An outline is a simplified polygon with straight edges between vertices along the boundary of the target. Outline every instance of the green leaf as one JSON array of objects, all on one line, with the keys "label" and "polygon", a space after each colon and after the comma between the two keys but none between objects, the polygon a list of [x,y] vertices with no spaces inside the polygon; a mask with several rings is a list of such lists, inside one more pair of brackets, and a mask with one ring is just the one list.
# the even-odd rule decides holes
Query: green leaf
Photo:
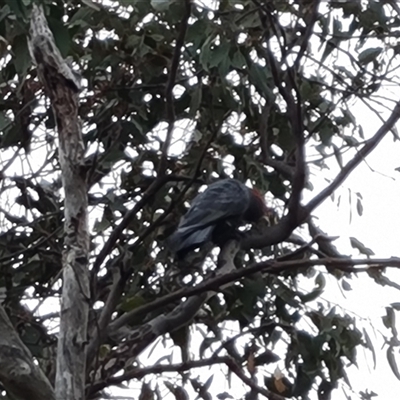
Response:
[{"label": "green leaf", "polygon": [[5,0],[8,5],[13,12],[18,18],[19,19],[26,19],[27,13],[27,9],[24,5],[23,1],[19,0]]},{"label": "green leaf", "polygon": [[231,59],[232,66],[236,68],[241,69],[247,65],[246,60],[241,51],[238,49],[234,54],[232,58]]},{"label": "green leaf", "polygon": [[208,390],[211,385],[212,382],[214,377],[214,374],[210,375],[210,376],[204,384],[203,387],[203,389]]},{"label": "green leaf", "polygon": [[203,90],[202,85],[197,85],[195,89],[192,93],[190,105],[189,116],[194,117],[199,110],[200,106],[201,106],[202,96]]},{"label": "green leaf", "polygon": [[213,33],[209,36],[208,36],[203,45],[200,52],[199,62],[204,69],[205,71],[209,71],[208,64],[211,58],[212,51],[211,50],[211,45],[215,37],[215,33]]},{"label": "green leaf", "polygon": [[371,351],[373,357],[374,369],[376,366],[376,354],[375,349],[371,340],[365,328],[363,328],[363,334],[366,342],[365,344],[367,348]]},{"label": "green leaf", "polygon": [[69,31],[63,22],[52,18],[48,18],[48,23],[51,30],[54,36],[55,41],[57,46],[60,51],[61,55],[65,58],[69,55],[70,51],[71,44],[71,40],[69,35]]},{"label": "green leaf", "polygon": [[219,341],[219,339],[213,336],[211,337],[206,337],[202,342],[199,349],[199,353],[200,357],[203,357],[206,350],[213,344]]},{"label": "green leaf", "polygon": [[336,159],[341,169],[342,167],[343,169],[343,163],[342,154],[340,150],[337,146],[333,144],[333,148],[335,156]]},{"label": "green leaf", "polygon": [[221,393],[216,396],[218,398],[216,399],[223,400],[230,399],[234,399],[234,397],[232,397],[229,393],[225,392]]},{"label": "green leaf", "polygon": [[363,212],[363,207],[362,202],[360,198],[357,198],[356,206],[358,214],[360,215],[358,216],[362,216]]},{"label": "green leaf", "polygon": [[322,143],[323,144],[327,146],[331,144],[332,140],[332,137],[334,134],[335,133],[333,127],[328,123],[324,123],[318,132],[320,139]]},{"label": "green leaf", "polygon": [[400,302],[394,302],[396,303],[391,303],[391,307],[393,307],[396,311],[400,311]]},{"label": "green leaf", "polygon": [[359,145],[359,143],[353,136],[345,135],[344,134],[343,138],[347,145],[352,146],[352,147],[355,146]]},{"label": "green leaf", "polygon": [[398,380],[400,380],[400,374],[396,360],[393,346],[389,346],[387,350],[387,359],[392,371]]},{"label": "green leaf", "polygon": [[78,26],[85,27],[89,25],[90,25],[89,22],[92,16],[95,12],[92,8],[86,7],[82,7],[78,9],[78,10],[71,18],[68,22],[69,27]]},{"label": "green leaf", "polygon": [[162,12],[168,10],[171,5],[174,1],[175,0],[151,0],[150,3],[154,10],[158,12]]},{"label": "green leaf", "polygon": [[144,382],[143,381],[140,394],[138,398],[138,400],[154,400],[155,398],[155,394],[148,383]]},{"label": "green leaf", "polygon": [[350,284],[346,281],[344,279],[341,281],[341,285],[343,289],[343,290],[348,291],[352,290],[352,288]]},{"label": "green leaf", "polygon": [[262,95],[269,101],[274,102],[275,100],[275,96],[272,91],[268,84],[269,79],[271,78],[271,74],[269,69],[267,66],[263,67],[257,64],[252,63],[249,68],[249,75],[251,83],[253,84],[260,93]]},{"label": "green leaf", "polygon": [[273,352],[269,350],[266,350],[266,351],[256,356],[255,361],[255,365],[265,365],[279,361],[281,358]]},{"label": "green leaf", "polygon": [[326,59],[332,52],[332,51],[336,49],[342,40],[343,39],[338,38],[334,38],[327,41],[325,49],[321,59],[322,64]]},{"label": "green leaf", "polygon": [[375,255],[375,254],[372,250],[368,248],[361,242],[356,238],[354,237],[350,237],[350,243],[352,247],[358,250],[362,254],[369,256]]},{"label": "green leaf", "polygon": [[220,65],[224,60],[229,59],[230,44],[225,42],[220,45],[212,50],[210,56],[208,63],[208,66],[212,68],[212,67],[216,67]]},{"label": "green leaf", "polygon": [[26,36],[19,35],[15,38],[13,44],[13,51],[15,55],[15,59],[14,64],[17,71],[19,75],[24,76],[29,68],[32,64],[29,51],[27,45]]},{"label": "green leaf", "polygon": [[256,8],[253,11],[253,12],[245,14],[244,18],[240,16],[240,22],[239,20],[238,25],[245,29],[252,28],[256,28],[262,25],[261,24],[261,23],[259,15]]},{"label": "green leaf", "polygon": [[396,318],[393,308],[389,307],[385,307],[386,311],[386,315],[382,317],[382,320],[386,328],[390,329],[391,330],[394,337],[397,337]]},{"label": "green leaf", "polygon": [[370,48],[365,50],[359,54],[358,59],[360,63],[364,65],[376,60],[376,59],[382,52],[383,48],[379,47],[375,47],[377,48]]},{"label": "green leaf", "polygon": [[309,293],[304,295],[300,294],[299,295],[300,298],[303,302],[304,303],[312,301],[319,297],[322,293],[324,289],[326,284],[326,280],[324,275],[323,273],[319,273],[315,278],[316,288]]},{"label": "green leaf", "polygon": [[171,383],[168,381],[164,381],[164,384],[168,389],[175,397],[176,400],[189,400],[189,396],[187,392],[183,387],[175,386]]},{"label": "green leaf", "polygon": [[111,222],[106,218],[104,216],[101,220],[97,220],[94,225],[93,230],[97,233],[101,233],[103,232],[111,226]]},{"label": "green leaf", "polygon": [[128,312],[133,310],[145,304],[146,303],[142,296],[140,295],[135,295],[135,296],[124,299],[119,308],[120,308],[121,311]]},{"label": "green leaf", "polygon": [[22,136],[22,129],[19,123],[14,123],[10,128],[5,130],[1,136],[0,139],[0,146],[1,148],[5,148],[10,147],[16,145],[21,142]]},{"label": "green leaf", "polygon": [[0,132],[1,132],[5,133],[2,131],[6,128],[10,128],[10,124],[11,122],[7,116],[6,116],[5,112],[0,112]]},{"label": "green leaf", "polygon": [[81,0],[82,2],[83,3],[94,10],[98,12],[100,12],[102,9],[97,4],[90,0]]}]

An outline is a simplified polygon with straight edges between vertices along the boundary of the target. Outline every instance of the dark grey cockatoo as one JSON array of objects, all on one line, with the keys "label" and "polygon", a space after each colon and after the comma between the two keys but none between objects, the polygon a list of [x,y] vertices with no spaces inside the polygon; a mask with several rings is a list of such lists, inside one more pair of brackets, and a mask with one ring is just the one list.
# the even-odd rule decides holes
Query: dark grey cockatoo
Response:
[{"label": "dark grey cockatoo", "polygon": [[220,242],[224,235],[232,237],[235,228],[246,222],[256,222],[268,212],[264,199],[257,190],[249,188],[238,180],[232,179],[224,179],[216,182],[212,184],[203,192],[198,195],[193,201],[190,208],[181,220],[177,229],[170,237],[168,241],[169,246],[176,254],[179,259],[189,251],[198,247],[211,240]]}]

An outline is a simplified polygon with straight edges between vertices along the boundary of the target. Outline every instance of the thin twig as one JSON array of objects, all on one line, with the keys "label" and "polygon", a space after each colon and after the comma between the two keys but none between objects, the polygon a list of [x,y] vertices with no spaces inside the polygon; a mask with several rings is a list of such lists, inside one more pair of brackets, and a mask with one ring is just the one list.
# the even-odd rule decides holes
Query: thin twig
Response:
[{"label": "thin twig", "polygon": [[315,23],[317,20],[318,15],[318,11],[320,0],[313,0],[311,7],[311,12],[306,14],[307,22],[305,17],[304,21],[306,24],[307,28],[302,40],[298,54],[294,63],[294,68],[297,72],[302,59],[309,43],[310,38],[313,33]]},{"label": "thin twig", "polygon": [[169,78],[167,83],[165,92],[166,106],[166,111],[168,126],[166,137],[161,150],[161,156],[158,171],[158,176],[164,175],[166,172],[168,152],[170,145],[174,128],[175,118],[174,104],[173,89],[175,85],[176,78],[179,65],[182,47],[183,47],[189,19],[191,14],[191,0],[185,0],[185,11],[181,22],[179,34],[177,38],[174,52],[169,73]]},{"label": "thin twig", "polygon": [[364,160],[366,156],[370,154],[388,132],[392,130],[394,126],[400,117],[400,100],[396,105],[387,121],[381,126],[373,137],[366,141],[366,143],[342,169],[331,183],[317,195],[303,208],[307,216],[317,207],[338,188],[355,168]]},{"label": "thin twig", "polygon": [[230,358],[225,356],[223,357],[214,357],[202,360],[195,360],[184,363],[165,365],[166,364],[161,364],[143,368],[135,368],[128,372],[122,375],[112,377],[100,382],[95,383],[88,391],[88,396],[112,385],[118,385],[126,381],[133,379],[141,379],[145,376],[151,374],[161,374],[167,372],[176,372],[181,373],[196,368],[200,368],[220,364],[227,364]]}]

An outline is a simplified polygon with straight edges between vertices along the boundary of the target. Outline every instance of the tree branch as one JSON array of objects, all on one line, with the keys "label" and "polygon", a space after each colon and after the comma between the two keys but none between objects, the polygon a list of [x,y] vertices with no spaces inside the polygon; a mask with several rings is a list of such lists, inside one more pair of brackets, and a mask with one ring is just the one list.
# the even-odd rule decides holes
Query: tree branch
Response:
[{"label": "tree branch", "polygon": [[123,232],[129,224],[129,223],[136,215],[140,210],[162,187],[169,180],[167,176],[157,177],[143,194],[141,198],[135,205],[132,209],[125,214],[120,223],[111,233],[108,239],[97,256],[92,268],[91,275],[91,281],[93,287],[98,272],[101,266],[105,259],[111,252],[115,244],[118,240]]},{"label": "tree branch", "polygon": [[[235,269],[234,262],[234,258],[239,249],[236,241],[230,241],[223,247],[219,256],[218,261],[218,265],[219,267],[216,273],[219,276],[223,276],[227,273]],[[155,301],[124,314],[120,317],[111,323],[109,327],[109,331],[112,332],[116,331],[120,328],[130,323],[143,314],[140,310],[143,307],[149,306],[151,304],[158,303],[158,300]],[[173,295],[179,292],[186,290],[187,289],[182,289],[162,297],[164,299],[168,298],[172,296],[168,303],[170,303],[176,300],[180,300],[183,296],[179,296]],[[147,310],[143,310],[144,314],[155,310],[159,308],[157,305],[155,308],[151,307]],[[205,293],[202,291],[197,293],[200,294]],[[214,289],[211,286],[210,289]],[[136,312],[139,310],[139,313]]]},{"label": "tree branch", "polygon": [[125,279],[122,278],[120,271],[116,268],[113,269],[113,283],[104,306],[98,319],[89,337],[91,338],[87,348],[87,357],[86,361],[88,370],[89,370],[93,361],[96,356],[96,362],[97,364],[97,359],[96,355],[99,347],[107,335],[107,327],[109,323],[123,292],[125,284]]},{"label": "tree branch", "polygon": [[[288,235],[297,227],[301,212],[301,197],[306,181],[305,144],[301,97],[296,82],[294,74],[297,72],[287,64],[287,72],[284,73],[274,57],[270,49],[259,45],[258,50],[263,56],[270,67],[274,82],[285,102],[287,107],[287,113],[296,145],[295,159],[296,165],[291,177],[292,191],[288,203],[288,213],[286,217],[281,220],[280,228],[274,228],[279,230],[281,241],[287,238]],[[265,12],[266,16],[270,21],[270,25],[279,43],[279,36],[275,26],[275,19],[270,13]],[[263,25],[266,32],[268,28],[264,21]],[[242,247],[247,248],[245,243]],[[293,97],[296,92],[296,99]],[[282,57],[284,53],[282,48]]]},{"label": "tree branch", "polygon": [[394,108],[392,113],[386,122],[379,129],[374,136],[365,142],[365,144],[355,155],[342,169],[330,185],[329,185],[311,200],[304,208],[305,215],[309,216],[314,209],[316,208],[339,187],[356,167],[369,155],[385,136],[394,126],[400,117],[400,100]]},{"label": "tree branch", "polygon": [[297,214],[297,219],[292,218],[291,213],[281,219],[279,223],[264,230],[263,234],[255,235],[250,234],[242,240],[241,247],[246,250],[253,248],[261,248],[279,243],[287,239],[294,229],[298,227],[308,219],[313,211],[342,184],[350,174],[374,149],[389,131],[391,131],[400,117],[400,100],[394,108],[392,113],[384,125],[382,125],[373,137],[366,141],[364,146],[355,154],[354,158],[345,165],[331,184],[314,197],[306,206],[299,206],[299,210]]},{"label": "tree branch", "polygon": [[[100,371],[102,376],[112,376],[124,368],[125,363],[135,358],[145,349],[159,337],[169,332],[172,332],[188,324],[196,314],[207,298],[207,293],[203,293],[192,297],[181,303],[170,312],[164,315],[159,315],[137,328],[133,330],[128,327],[123,326],[117,331],[109,329],[110,336],[117,341],[123,341],[116,351],[111,352],[107,358],[103,362],[104,370]],[[118,360],[111,366],[107,366],[108,361],[114,359]]]},{"label": "tree branch", "polygon": [[257,385],[251,378],[247,377],[243,371],[236,363],[232,358],[227,363],[228,368],[237,376],[247,385],[256,392],[264,396],[270,400],[286,400],[286,398],[282,396],[276,394],[272,392]]},{"label": "tree branch", "polygon": [[166,106],[166,111],[168,126],[166,137],[161,150],[161,156],[157,176],[161,176],[166,173],[167,167],[168,150],[170,146],[174,127],[175,119],[173,89],[175,85],[176,78],[180,60],[181,50],[184,44],[184,41],[188,25],[188,21],[191,14],[191,0],[184,0],[185,4],[185,11],[181,22],[179,34],[177,39],[169,73],[169,78],[167,83],[165,92]]},{"label": "tree branch", "polygon": [[[110,325],[108,333],[112,338],[120,341],[124,340],[117,350],[112,352],[106,360],[102,364],[106,366],[109,359],[116,359],[120,361],[114,363],[115,367],[106,369],[103,374],[110,376],[118,372],[125,361],[136,357],[150,344],[159,337],[167,333],[171,333],[186,325],[191,321],[205,301],[216,294],[211,290],[198,294],[177,305],[172,311],[165,315],[159,315],[149,321],[133,331],[126,326],[127,324],[134,323],[135,315],[128,313],[133,319],[120,317],[119,319]],[[217,274],[221,275],[229,273],[235,269],[234,259],[239,249],[236,241],[229,241],[221,250],[218,260],[218,267]],[[87,390],[92,394],[94,385]],[[94,348],[99,344],[92,341]]]},{"label": "tree branch", "polygon": [[[380,259],[360,259],[326,258],[318,260],[273,261],[256,264],[245,269],[235,270],[208,280],[193,288],[184,289],[163,297],[149,304],[124,315],[117,320],[114,326],[110,326],[112,336],[113,328],[119,329],[114,334],[119,339],[125,339],[122,346],[127,350],[119,350],[111,359],[125,354],[122,359],[130,359],[137,356],[151,343],[160,336],[168,332],[172,332],[189,322],[197,312],[203,303],[216,291],[224,285],[229,284],[243,277],[262,271],[277,274],[297,268],[304,268],[316,265],[324,265],[349,272],[368,272],[372,267],[381,268],[392,266],[400,268],[400,258]],[[144,313],[148,313],[184,297],[191,297],[184,302],[180,304],[169,314],[159,316],[128,335],[122,325],[124,324],[135,323],[135,319],[140,318]],[[233,259],[235,252],[234,241],[226,248],[226,252],[222,259],[227,256],[226,263],[218,264],[223,268],[232,271]],[[116,371],[107,370],[107,372],[114,373],[121,369],[121,364],[117,363]],[[371,267],[361,268],[354,268],[358,265],[368,265]]]},{"label": "tree branch", "polygon": [[[309,6],[310,12],[306,14],[305,18],[303,18],[307,28],[305,34],[302,36],[300,48],[298,54],[294,63],[294,69],[297,71],[299,68],[302,57],[303,58],[313,31],[315,23],[318,17],[318,11],[320,0],[314,0],[311,2],[311,6]],[[305,8],[303,6],[303,14]]]},{"label": "tree branch", "polygon": [[[185,297],[189,297],[201,294],[207,291],[217,291],[222,286],[261,271],[273,274],[278,274],[300,268],[307,268],[318,265],[333,266],[338,269],[348,272],[358,273],[367,271],[371,268],[378,268],[391,267],[400,268],[400,258],[376,259],[362,259],[340,258],[328,257],[319,259],[305,260],[295,260],[279,261],[279,259],[272,261],[268,261],[252,265],[246,268],[233,271],[207,280],[194,287],[181,289],[157,299],[147,304],[137,308],[123,315],[110,324],[110,332],[116,331],[123,326],[132,322],[146,314],[161,308],[171,303],[179,300]],[[370,266],[366,268],[354,268],[360,265]]]},{"label": "tree branch", "polygon": [[195,360],[184,363],[166,365],[162,364],[144,368],[135,368],[128,372],[120,376],[112,377],[97,383],[92,387],[88,395],[92,394],[112,385],[117,385],[132,379],[141,379],[145,376],[151,374],[161,374],[167,372],[177,372],[179,373],[198,368],[220,364],[225,364],[229,361],[229,357],[223,356],[225,357],[214,357],[202,360]]},{"label": "tree branch", "polygon": [[3,307],[0,305],[0,380],[10,398],[17,400],[40,400],[45,399],[54,400],[56,399],[54,391],[50,383],[39,366],[35,363],[31,353],[23,343],[11,323]]}]

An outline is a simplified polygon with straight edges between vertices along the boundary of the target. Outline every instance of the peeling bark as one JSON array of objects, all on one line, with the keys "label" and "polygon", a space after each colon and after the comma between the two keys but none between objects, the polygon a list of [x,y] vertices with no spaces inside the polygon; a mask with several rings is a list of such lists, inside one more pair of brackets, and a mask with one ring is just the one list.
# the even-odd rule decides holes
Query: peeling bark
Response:
[{"label": "peeling bark", "polygon": [[46,93],[49,97],[56,117],[59,141],[59,159],[61,167],[63,187],[65,192],[65,222],[64,229],[65,233],[63,257],[63,283],[60,330],[58,341],[56,382],[55,383],[56,399],[61,400],[79,400],[84,398],[87,329],[89,302],[88,256],[89,248],[89,239],[87,217],[87,187],[83,164],[85,151],[78,114],[78,92],[80,85],[75,73],[62,57],[54,42],[54,38],[48,26],[42,9],[34,4],[31,19],[29,48],[37,69],[39,78],[45,88]]}]

